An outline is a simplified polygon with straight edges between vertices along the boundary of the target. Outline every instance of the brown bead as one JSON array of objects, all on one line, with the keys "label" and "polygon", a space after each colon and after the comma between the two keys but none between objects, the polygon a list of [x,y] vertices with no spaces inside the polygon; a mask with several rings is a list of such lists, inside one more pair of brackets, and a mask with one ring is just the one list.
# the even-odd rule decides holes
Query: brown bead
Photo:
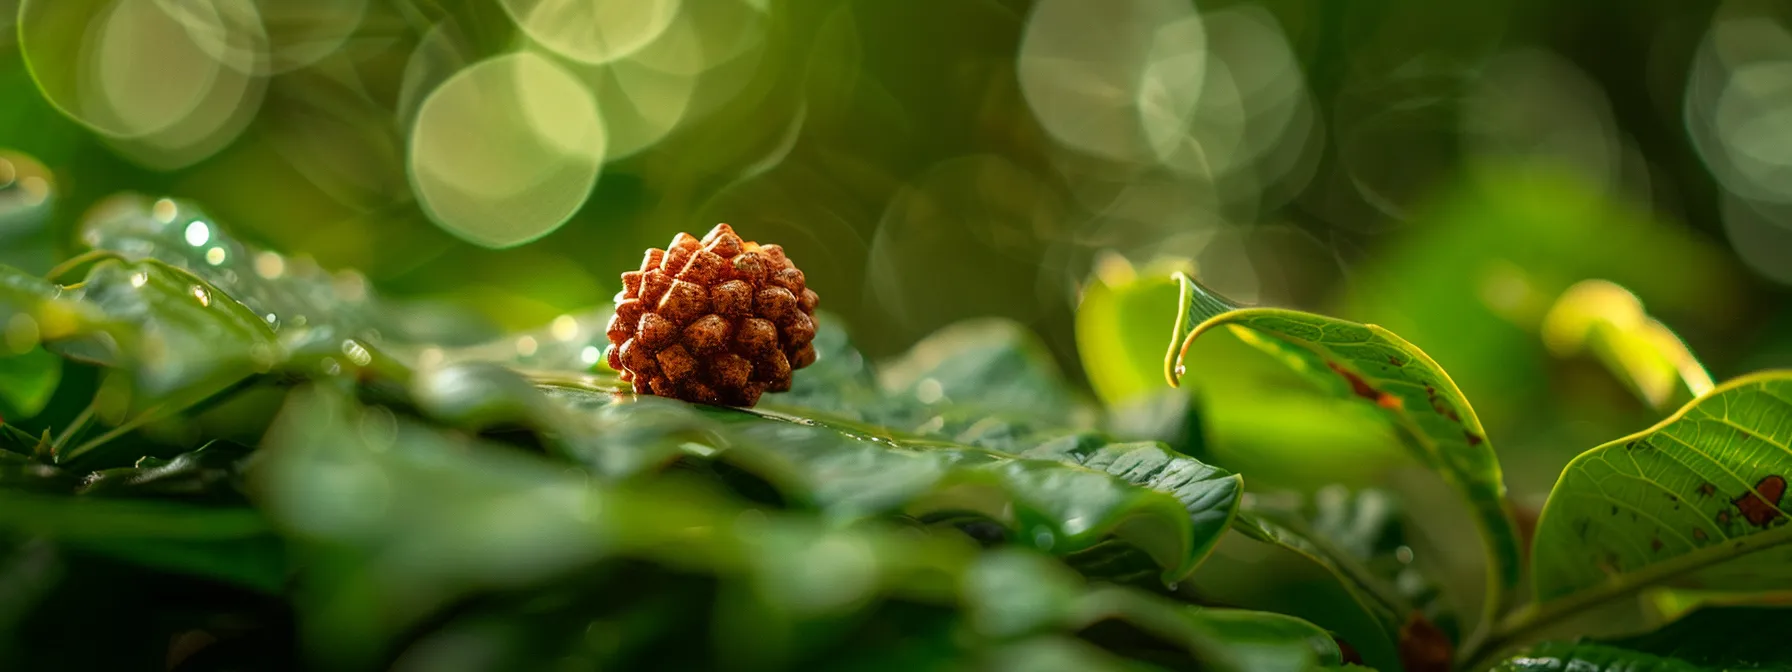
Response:
[{"label": "brown bead", "polygon": [[741,240],[731,226],[725,223],[717,223],[700,241],[701,245],[708,246],[725,239],[731,239],[739,243]]},{"label": "brown bead", "polygon": [[731,280],[717,285],[711,289],[712,308],[715,313],[731,317],[747,315],[751,312],[753,296],[752,286],[745,281],[737,280]]},{"label": "brown bead", "polygon": [[650,248],[645,252],[642,264],[639,270],[644,273],[648,271],[659,267],[663,262],[665,251],[657,248]]},{"label": "brown bead", "polygon": [[731,258],[743,252],[742,240],[731,232],[710,242],[706,236],[706,249],[707,249],[724,258]]},{"label": "brown bead", "polygon": [[639,346],[638,342],[631,339],[620,346],[619,358],[623,366],[635,372],[638,375],[655,369],[654,359],[649,349]]},{"label": "brown bead", "polygon": [[719,315],[709,314],[694,321],[684,330],[683,343],[694,352],[702,354],[714,351],[725,345],[730,334],[730,323]]},{"label": "brown bead", "polygon": [[789,290],[781,287],[768,287],[759,291],[755,297],[754,312],[758,315],[772,321],[776,324],[785,324],[799,311],[795,297]]},{"label": "brown bead", "polygon": [[708,311],[708,293],[702,286],[682,280],[675,280],[666,294],[658,304],[656,311],[679,324],[687,323]]},{"label": "brown bead", "polygon": [[776,392],[786,391],[789,389],[792,370],[791,365],[786,356],[782,351],[774,349],[764,355],[754,366],[753,379],[767,383],[767,389]]},{"label": "brown bead", "polygon": [[750,382],[742,388],[740,398],[740,405],[747,406],[754,406],[766,389],[764,383]]},{"label": "brown bead", "polygon": [[806,313],[793,311],[791,319],[787,322],[781,324],[780,329],[785,347],[797,347],[804,344],[810,344],[815,336],[816,327],[812,318]]},{"label": "brown bead", "polygon": [[768,268],[776,270],[792,267],[792,265],[781,246],[774,244],[762,246],[760,252],[761,256],[768,260]]},{"label": "brown bead", "polygon": [[673,275],[677,275],[695,252],[702,247],[695,238],[681,232],[675,236],[672,242],[667,248],[666,255],[660,266],[661,270]]},{"label": "brown bead", "polygon": [[752,372],[752,364],[746,359],[735,353],[725,353],[711,361],[712,379],[720,386],[725,388],[736,389],[743,387],[749,382]]},{"label": "brown bead", "polygon": [[685,384],[683,391],[688,400],[703,403],[713,404],[721,402],[716,389],[700,381],[694,380]]},{"label": "brown bead", "polygon": [[625,341],[634,336],[635,326],[628,321],[619,313],[611,316],[606,328],[606,335],[612,343]]},{"label": "brown bead", "polygon": [[644,274],[642,288],[639,299],[649,306],[655,306],[670,288],[673,281],[673,277],[658,269],[648,271]]},{"label": "brown bead", "polygon": [[642,316],[638,326],[636,340],[641,344],[651,349],[657,350],[671,343],[677,335],[678,330],[676,324],[659,313],[647,313]]},{"label": "brown bead", "polygon": [[735,341],[741,352],[752,355],[759,355],[777,348],[778,335],[775,327],[771,321],[760,318],[748,318],[743,320],[736,336]]},{"label": "brown bead", "polygon": [[655,358],[665,376],[674,381],[686,380],[697,369],[697,360],[684,347],[675,344],[660,351]]},{"label": "brown bead", "polygon": [[[615,315],[628,325],[638,322],[646,307],[643,301],[638,299],[628,299],[618,303],[615,310]],[[614,343],[617,339],[612,339]]]},{"label": "brown bead", "polygon": [[639,394],[655,394],[700,403],[754,405],[764,392],[789,390],[794,370],[815,362],[813,311],[819,300],[779,246],[744,240],[728,224],[718,224],[700,240],[680,232],[665,250],[650,249],[644,254],[641,270],[624,272],[615,313],[605,331],[610,341],[605,360]]},{"label": "brown bead", "polygon": [[726,279],[730,271],[730,264],[720,256],[706,249],[700,249],[693,255],[679,275],[679,279],[691,282],[707,287]]},{"label": "brown bead", "polygon": [[785,268],[774,273],[768,283],[787,289],[794,295],[802,292],[805,288],[805,278],[803,272],[794,268]]},{"label": "brown bead", "polygon": [[749,251],[741,254],[731,259],[735,277],[756,286],[762,282],[766,272],[766,266],[764,261],[758,253]]},{"label": "brown bead", "polygon": [[671,381],[664,377],[654,377],[650,382],[652,393],[659,396],[678,397],[678,391],[675,385]]},{"label": "brown bead", "polygon": [[791,364],[793,368],[801,368],[806,367],[814,363],[817,358],[817,353],[812,342],[805,342],[797,352],[791,357]]}]

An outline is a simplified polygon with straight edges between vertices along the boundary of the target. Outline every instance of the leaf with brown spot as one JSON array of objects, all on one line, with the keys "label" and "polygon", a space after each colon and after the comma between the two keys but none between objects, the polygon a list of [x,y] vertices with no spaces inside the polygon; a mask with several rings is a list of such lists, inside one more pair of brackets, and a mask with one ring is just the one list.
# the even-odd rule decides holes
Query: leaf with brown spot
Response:
[{"label": "leaf with brown spot", "polygon": [[1239,308],[1182,274],[1175,274],[1181,286],[1181,308],[1165,363],[1165,376],[1172,385],[1178,384],[1190,345],[1202,335],[1224,327],[1246,343],[1267,352],[1336,397],[1362,400],[1393,428],[1411,454],[1463,496],[1469,506],[1488,555],[1484,621],[1504,609],[1518,583],[1522,556],[1518,534],[1495,452],[1470,404],[1445,372],[1419,348],[1380,327],[1296,311],[1266,308]]},{"label": "leaf with brown spot", "polygon": [[[1600,446],[1578,456],[1563,471],[1544,508],[1532,553],[1533,581],[1541,610],[1552,609],[1552,603],[1573,604],[1623,599],[1647,586],[1673,582],[1694,582],[1706,589],[1751,590],[1762,588],[1762,576],[1781,576],[1782,553],[1761,551],[1792,543],[1792,525],[1784,525],[1786,475],[1792,469],[1792,371],[1771,371],[1726,382],[1648,430]],[[1624,516],[1587,515],[1588,510],[1628,512]]]},{"label": "leaf with brown spot", "polygon": [[1786,479],[1779,475],[1769,475],[1761,480],[1749,491],[1732,500],[1738,510],[1749,523],[1757,527],[1767,527],[1776,519],[1786,515],[1779,507],[1786,488]]}]

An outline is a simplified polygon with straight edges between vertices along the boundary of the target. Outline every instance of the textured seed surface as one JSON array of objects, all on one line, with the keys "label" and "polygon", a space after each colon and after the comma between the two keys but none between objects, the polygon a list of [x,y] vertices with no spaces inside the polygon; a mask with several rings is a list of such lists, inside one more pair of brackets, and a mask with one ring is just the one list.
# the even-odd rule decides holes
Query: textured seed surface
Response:
[{"label": "textured seed surface", "polygon": [[653,394],[704,403],[753,406],[764,391],[788,391],[794,371],[814,363],[815,309],[820,300],[780,246],[744,241],[726,224],[719,224],[701,239],[679,232],[665,249],[648,249],[639,269],[622,273],[623,291],[618,295],[616,315],[606,328],[610,344],[605,360],[640,394]]}]

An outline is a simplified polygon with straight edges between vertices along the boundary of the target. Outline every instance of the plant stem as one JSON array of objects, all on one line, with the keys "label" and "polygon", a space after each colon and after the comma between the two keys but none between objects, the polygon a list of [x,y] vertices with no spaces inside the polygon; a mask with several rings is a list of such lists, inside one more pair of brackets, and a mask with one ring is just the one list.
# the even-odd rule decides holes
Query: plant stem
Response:
[{"label": "plant stem", "polygon": [[1476,671],[1488,668],[1505,649],[1529,642],[1548,628],[1594,607],[1634,595],[1640,590],[1740,556],[1778,546],[1792,543],[1792,526],[1784,526],[1715,544],[1627,574],[1615,576],[1603,583],[1551,601],[1529,605],[1499,621],[1487,638],[1465,647],[1461,659],[1468,662],[1461,669]]},{"label": "plant stem", "polygon": [[157,405],[146,410],[135,417],[115,427],[103,434],[81,444],[59,459],[58,462],[67,462],[72,461],[92,450],[159,417],[167,407],[166,405]]},{"label": "plant stem", "polygon": [[45,277],[53,282],[85,264],[106,259],[123,259],[122,255],[110,250],[92,250],[72,257],[50,270]]},{"label": "plant stem", "polygon": [[66,427],[62,433],[53,440],[50,449],[52,455],[58,454],[64,446],[75,437],[85,430],[94,416],[96,402],[92,402]]}]

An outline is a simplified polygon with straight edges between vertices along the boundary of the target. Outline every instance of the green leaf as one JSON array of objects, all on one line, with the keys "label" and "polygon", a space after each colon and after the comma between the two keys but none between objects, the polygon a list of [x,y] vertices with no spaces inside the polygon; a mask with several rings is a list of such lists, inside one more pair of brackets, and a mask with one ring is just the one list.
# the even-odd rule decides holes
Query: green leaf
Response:
[{"label": "green leaf", "polygon": [[1681,340],[1663,324],[1646,314],[1639,299],[1623,287],[1601,280],[1587,280],[1572,286],[1560,296],[1544,318],[1542,330],[1545,343],[1557,356],[1568,357],[1589,350],[1623,383],[1645,403],[1659,411],[1679,406],[1711,390],[1713,384],[1709,375]]},{"label": "green leaf", "polygon": [[1489,557],[1484,622],[1490,622],[1504,607],[1518,581],[1521,562],[1518,538],[1496,455],[1471,407],[1444,371],[1416,347],[1382,328],[1296,311],[1262,308],[1235,309],[1187,276],[1179,274],[1184,308],[1166,364],[1166,377],[1175,385],[1188,363],[1182,360],[1190,345],[1205,332],[1224,326],[1249,343],[1272,354],[1338,398],[1352,398],[1377,410],[1396,431],[1417,461],[1438,473],[1467,500]]},{"label": "green leaf", "polygon": [[[636,559],[748,588],[720,592],[714,613],[740,615],[710,626],[740,647],[726,652],[733,660],[783,660],[799,654],[788,647],[815,641],[777,636],[803,623],[843,621],[882,601],[903,601],[941,606],[969,614],[956,645],[970,654],[997,650],[1018,638],[1062,636],[1111,622],[1159,643],[1144,650],[1210,662],[1218,669],[1271,669],[1234,661],[1265,662],[1300,670],[1339,658],[1317,628],[1281,616],[1207,612],[1132,589],[1088,586],[1062,566],[1020,548],[982,554],[957,534],[889,530],[876,525],[842,527],[811,519],[741,509],[671,484],[603,485],[537,457],[441,433],[401,419],[390,432],[367,432],[368,412],[333,394],[318,390],[298,393],[283,412],[251,474],[256,497],[283,530],[309,543],[316,557],[306,590],[302,626],[324,660],[351,666],[384,659],[392,638],[465,595],[525,588],[587,570]],[[638,573],[618,575],[604,585],[625,587]],[[798,429],[802,424],[760,420]]]},{"label": "green leaf", "polygon": [[1665,672],[1711,672],[1749,670],[1783,670],[1792,667],[1792,652],[1776,634],[1792,631],[1792,611],[1784,608],[1727,608],[1704,610],[1658,631],[1614,641],[1544,642],[1492,668],[1497,672],[1537,672],[1567,670],[1591,672],[1617,672],[1621,670],[1647,670]]},{"label": "green leaf", "polygon": [[1390,583],[1375,575],[1356,558],[1345,552],[1295,519],[1268,512],[1247,510],[1241,512],[1233,527],[1247,538],[1276,546],[1295,553],[1329,572],[1382,632],[1390,644],[1398,642],[1400,630],[1412,608],[1411,603],[1396,591]]},{"label": "green leaf", "polygon": [[1748,570],[1769,571],[1783,564],[1783,555],[1767,551],[1792,541],[1792,530],[1783,506],[1787,475],[1792,473],[1792,372],[1776,371],[1745,376],[1725,383],[1652,428],[1589,450],[1566,466],[1542,511],[1534,541],[1533,560],[1535,593],[1545,611],[1611,599],[1662,582],[1696,578],[1702,588],[1769,588]]},{"label": "green leaf", "polygon": [[[1077,553],[1115,537],[1147,553],[1160,569],[1162,582],[1172,583],[1188,575],[1210,551],[1224,531],[1242,493],[1241,477],[1179,455],[1156,443],[1113,443],[1094,433],[1073,433],[1043,442],[1019,454],[894,433],[879,427],[842,421],[803,418],[767,409],[748,410],[687,405],[667,400],[618,395],[603,389],[584,389],[562,380],[546,381],[550,395],[588,413],[615,403],[652,404],[658,412],[606,417],[608,433],[625,432],[637,450],[673,444],[682,450],[735,465],[768,483],[788,501],[815,508],[826,518],[843,521],[899,515],[927,518],[968,513],[999,522],[1024,543],[1057,554]],[[495,385],[478,385],[466,389],[493,390]]]},{"label": "green leaf", "polygon": [[0,357],[0,401],[10,410],[23,418],[33,417],[43,410],[60,381],[62,372],[62,360],[42,348],[34,346],[22,353]]},{"label": "green leaf", "polygon": [[127,262],[109,258],[94,265],[82,283],[61,287],[3,268],[5,290],[0,295],[8,308],[33,320],[47,346],[60,354],[130,371],[135,391],[152,404],[172,399],[177,405],[193,403],[252,374],[266,371],[282,358],[272,330],[264,320],[199,277],[157,261]]},{"label": "green leaf", "polygon": [[0,529],[22,534],[46,537],[130,562],[169,571],[228,581],[268,592],[277,591],[286,579],[283,551],[259,513],[245,508],[214,508],[153,501],[122,501],[0,491]]},{"label": "green leaf", "polygon": [[167,199],[156,201],[136,196],[121,196],[105,203],[82,222],[81,239],[98,253],[138,261],[153,260],[190,273],[223,291],[262,321],[277,328],[289,347],[314,339],[335,343],[345,338],[365,338],[382,332],[402,337],[400,325],[368,287],[365,278],[354,272],[330,273],[304,257],[291,258],[243,245],[194,203]]},{"label": "green leaf", "polygon": [[1071,391],[1047,351],[1033,334],[1011,320],[988,318],[958,322],[937,331],[913,346],[903,357],[881,368],[879,377],[883,390],[892,397],[912,397],[927,405],[950,405],[962,410],[1035,421],[1051,427],[1085,427],[1093,423],[1093,411]]}]

